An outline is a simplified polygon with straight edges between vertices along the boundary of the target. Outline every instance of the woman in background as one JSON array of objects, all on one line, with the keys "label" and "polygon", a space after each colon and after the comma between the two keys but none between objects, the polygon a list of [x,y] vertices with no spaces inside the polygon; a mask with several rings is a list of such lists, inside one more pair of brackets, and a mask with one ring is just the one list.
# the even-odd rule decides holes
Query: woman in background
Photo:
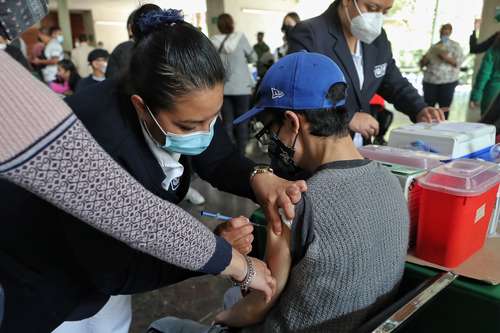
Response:
[{"label": "woman in background", "polygon": [[227,14],[220,14],[217,24],[220,34],[213,36],[211,40],[221,57],[226,68],[226,72],[227,78],[224,87],[224,99],[221,112],[224,126],[226,131],[233,142],[235,142],[239,151],[244,154],[246,145],[248,141],[249,129],[247,124],[233,126],[233,120],[245,112],[249,109],[250,98],[254,83],[248,68],[248,63],[252,63],[256,61],[256,55],[249,43],[246,37],[243,33],[235,31],[235,24],[231,15]]},{"label": "woman in background", "polygon": [[276,60],[278,60],[287,55],[288,51],[288,41],[289,35],[292,29],[300,22],[300,18],[298,14],[295,12],[290,12],[284,17],[282,25],[281,30],[283,34],[283,40],[284,44],[276,49]]},{"label": "woman in background", "polygon": [[49,86],[55,93],[66,96],[72,95],[75,91],[77,85],[81,78],[75,66],[72,61],[64,59],[66,60],[61,60],[58,64],[58,68],[56,80],[52,81]]}]

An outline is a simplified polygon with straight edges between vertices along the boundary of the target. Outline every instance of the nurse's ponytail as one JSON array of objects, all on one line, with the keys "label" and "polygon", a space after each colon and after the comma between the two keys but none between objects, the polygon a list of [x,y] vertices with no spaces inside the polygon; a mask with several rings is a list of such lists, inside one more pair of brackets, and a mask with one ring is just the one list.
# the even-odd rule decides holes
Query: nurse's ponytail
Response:
[{"label": "nurse's ponytail", "polygon": [[133,51],[126,82],[129,94],[138,94],[155,113],[160,110],[169,110],[174,106],[176,98],[184,96],[195,90],[211,88],[219,84],[223,84],[225,75],[224,67],[217,52],[208,38],[198,29],[183,20],[182,12],[177,10],[149,10],[144,13],[140,11],[145,5],[138,9],[134,17],[133,32],[136,43]]}]

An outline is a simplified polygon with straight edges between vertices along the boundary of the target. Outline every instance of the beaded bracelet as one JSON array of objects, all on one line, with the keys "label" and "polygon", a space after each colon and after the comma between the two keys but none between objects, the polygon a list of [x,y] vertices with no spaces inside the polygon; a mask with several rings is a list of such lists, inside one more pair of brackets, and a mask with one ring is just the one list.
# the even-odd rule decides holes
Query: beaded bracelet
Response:
[{"label": "beaded bracelet", "polygon": [[253,261],[248,256],[244,256],[246,261],[247,266],[247,270],[246,275],[243,281],[240,282],[233,279],[232,279],[234,287],[235,286],[239,286],[242,292],[247,292],[251,283],[255,277],[256,273]]}]

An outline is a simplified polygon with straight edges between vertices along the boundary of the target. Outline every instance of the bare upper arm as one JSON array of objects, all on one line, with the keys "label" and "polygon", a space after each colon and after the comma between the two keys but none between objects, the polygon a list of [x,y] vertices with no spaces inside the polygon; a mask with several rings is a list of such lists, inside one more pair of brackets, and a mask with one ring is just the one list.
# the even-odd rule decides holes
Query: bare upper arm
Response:
[{"label": "bare upper arm", "polygon": [[231,327],[242,327],[252,325],[262,321],[270,310],[274,305],[286,286],[291,267],[292,260],[290,248],[291,231],[289,227],[283,225],[283,233],[279,236],[275,235],[269,224],[267,232],[266,261],[277,283],[276,292],[273,296],[270,302],[266,303],[264,295],[258,291],[252,291],[234,306],[230,309],[223,312],[217,316],[216,321],[223,323]]}]

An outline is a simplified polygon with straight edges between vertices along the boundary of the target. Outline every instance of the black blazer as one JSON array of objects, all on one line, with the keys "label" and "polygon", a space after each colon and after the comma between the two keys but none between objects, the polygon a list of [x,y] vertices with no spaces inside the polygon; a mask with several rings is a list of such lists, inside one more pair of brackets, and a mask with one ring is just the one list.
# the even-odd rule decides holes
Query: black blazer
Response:
[{"label": "black blazer", "polygon": [[[153,290],[199,274],[172,266],[144,253],[137,251],[81,222],[19,187],[0,179],[0,282],[6,293],[6,312],[0,332],[50,332],[65,320],[78,320],[94,315],[106,302],[110,295],[129,294]],[[158,163],[146,144],[135,112],[128,98],[120,93],[115,82],[105,81],[83,90],[66,101],[95,138],[111,156],[147,189],[164,199],[174,203],[181,201],[189,187],[191,167],[203,178],[219,189],[250,198],[254,197],[247,181],[254,165],[251,161],[239,155],[229,140],[219,121],[216,123],[214,139],[208,150],[199,156],[191,158],[183,156],[180,161],[186,168],[180,185],[176,191],[165,191],[161,186],[164,176]]]},{"label": "black blazer", "polygon": [[351,118],[357,111],[370,112],[369,101],[376,92],[386,100],[394,105],[396,109],[405,113],[414,121],[417,113],[427,105],[414,87],[403,77],[394,60],[391,49],[391,45],[387,38],[385,31],[371,44],[362,43],[363,55],[364,81],[362,89],[360,89],[359,78],[349,49],[342,30],[340,19],[337,12],[337,6],[333,3],[325,13],[317,17],[301,22],[292,30],[289,40],[289,53],[297,52],[303,50],[324,54],[334,60],[344,73],[348,84],[348,93],[346,107]]}]

